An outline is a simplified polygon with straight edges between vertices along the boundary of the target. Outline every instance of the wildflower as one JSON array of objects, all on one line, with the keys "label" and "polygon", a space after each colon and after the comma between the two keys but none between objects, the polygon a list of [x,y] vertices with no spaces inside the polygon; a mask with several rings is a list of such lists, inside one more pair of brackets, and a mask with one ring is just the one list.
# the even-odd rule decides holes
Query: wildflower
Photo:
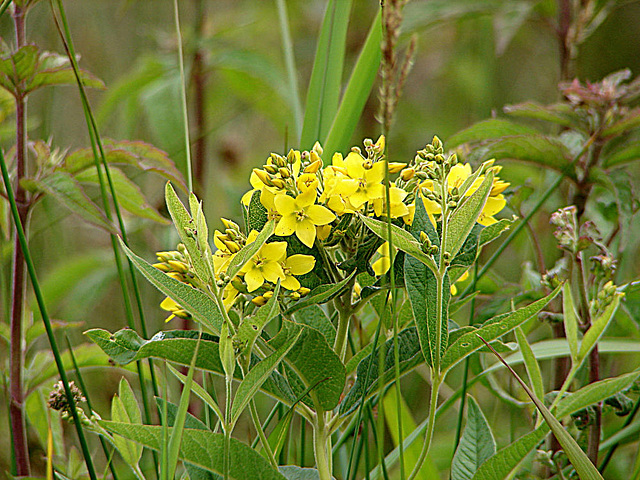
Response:
[{"label": "wildflower", "polygon": [[371,266],[376,276],[382,276],[389,270],[390,266],[390,256],[389,243],[385,242],[376,251],[380,256],[377,260],[372,263]]},{"label": "wildflower", "polygon": [[315,258],[310,255],[297,254],[288,257],[281,264],[285,277],[281,284],[286,289],[295,291],[301,288],[299,281],[293,275],[302,275],[310,272],[315,267]]},{"label": "wildflower", "polygon": [[279,236],[288,236],[295,233],[302,243],[309,247],[312,247],[316,237],[316,226],[326,225],[333,221],[336,217],[332,212],[325,207],[315,204],[317,194],[315,190],[309,189],[294,198],[284,194],[276,195],[274,202],[278,213],[282,216],[275,230],[275,234]]},{"label": "wildflower", "polygon": [[371,163],[367,161],[357,152],[350,152],[344,162],[348,178],[340,180],[335,187],[335,193],[348,197],[352,206],[358,209],[368,201],[383,197],[384,193],[384,187],[381,182],[383,181],[385,173],[385,167],[383,162],[379,162]]},{"label": "wildflower", "polygon": [[[254,291],[263,285],[265,281],[276,283],[279,278],[282,282],[286,278],[280,263],[285,257],[286,254],[287,242],[272,242],[264,244],[249,262],[243,267],[242,272],[249,292]],[[246,241],[249,243],[258,235],[254,230]]]},{"label": "wildflower", "polygon": [[452,296],[457,295],[458,290],[455,284],[456,283],[466,281],[464,280],[468,279],[469,275],[468,271],[465,271],[456,281],[456,282],[450,286],[450,291]]},{"label": "wildflower", "polygon": [[390,187],[389,196],[391,206],[389,212],[386,206],[386,191],[383,197],[373,200],[373,205],[376,216],[386,215],[388,212],[393,218],[403,217],[409,213],[409,208],[403,202],[407,195],[406,191],[397,187],[393,183]]},{"label": "wildflower", "polygon": [[166,322],[170,321],[176,317],[184,319],[190,319],[191,315],[172,299],[170,297],[166,297],[160,304],[161,309],[172,313],[165,321]]}]

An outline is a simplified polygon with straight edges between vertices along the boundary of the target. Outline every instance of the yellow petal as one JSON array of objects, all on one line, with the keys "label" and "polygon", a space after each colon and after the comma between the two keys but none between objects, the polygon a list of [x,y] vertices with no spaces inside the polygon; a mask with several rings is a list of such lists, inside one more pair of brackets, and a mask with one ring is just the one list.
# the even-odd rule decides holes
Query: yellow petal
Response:
[{"label": "yellow petal", "polygon": [[311,248],[313,245],[315,240],[316,234],[315,226],[313,224],[309,219],[305,219],[297,223],[296,230],[296,234],[300,241],[308,247]]},{"label": "yellow petal", "polygon": [[315,189],[310,189],[303,192],[295,198],[295,202],[296,206],[296,210],[300,209],[304,209],[304,208],[314,204],[317,196]]},{"label": "yellow petal", "polygon": [[349,200],[352,205],[357,209],[361,207],[363,205],[368,201],[368,197],[366,193],[363,189],[360,189],[349,197]]},{"label": "yellow petal", "polygon": [[333,155],[332,160],[332,165],[337,167],[344,168],[345,166],[343,157],[341,153],[337,152]]},{"label": "yellow petal", "polygon": [[364,177],[367,181],[367,183],[378,183],[383,181],[385,176],[385,167],[384,162],[375,162],[370,170],[365,170]]},{"label": "yellow petal", "polygon": [[161,302],[160,306],[163,310],[173,312],[173,311],[181,309],[181,306],[180,306],[173,300],[169,297],[167,297]]},{"label": "yellow petal", "polygon": [[275,262],[269,262],[265,264],[262,268],[262,273],[265,279],[273,283],[277,283],[278,279],[283,280],[285,279],[285,275],[283,270],[279,263],[274,261]]},{"label": "yellow petal", "polygon": [[294,291],[299,289],[301,285],[297,279],[291,275],[288,275],[285,280],[281,282],[281,286],[289,290],[290,290]]},{"label": "yellow petal", "polygon": [[284,216],[294,213],[296,209],[296,201],[292,197],[283,194],[275,195],[274,204],[278,212],[279,213]]},{"label": "yellow petal", "polygon": [[345,160],[345,166],[347,170],[348,175],[352,178],[357,179],[364,177],[365,170],[363,165],[364,159],[361,155],[355,152],[350,152]]},{"label": "yellow petal", "polygon": [[294,214],[290,214],[281,218],[275,230],[275,235],[280,236],[288,236],[294,233],[296,229],[297,223],[298,223]]},{"label": "yellow petal", "polygon": [[253,268],[245,273],[244,279],[247,286],[249,293],[257,289],[264,284],[264,277],[259,269]]},{"label": "yellow petal", "polygon": [[372,184],[368,184],[366,190],[366,194],[368,199],[383,198],[385,194],[385,189],[383,185],[379,183]]},{"label": "yellow petal", "polygon": [[318,205],[311,205],[306,209],[306,213],[309,219],[315,225],[325,225],[333,221],[336,217],[330,210],[325,207]]},{"label": "yellow petal", "polygon": [[376,276],[380,276],[387,272],[390,267],[390,258],[385,256],[376,261],[371,265],[374,272]]},{"label": "yellow petal", "polygon": [[297,254],[287,257],[285,265],[288,270],[294,275],[302,275],[307,273],[314,269],[316,259],[310,255]]},{"label": "yellow petal", "polygon": [[273,261],[279,261],[284,258],[286,254],[287,244],[286,242],[270,242],[272,243],[267,243],[261,247],[260,252],[260,256],[268,260]]}]

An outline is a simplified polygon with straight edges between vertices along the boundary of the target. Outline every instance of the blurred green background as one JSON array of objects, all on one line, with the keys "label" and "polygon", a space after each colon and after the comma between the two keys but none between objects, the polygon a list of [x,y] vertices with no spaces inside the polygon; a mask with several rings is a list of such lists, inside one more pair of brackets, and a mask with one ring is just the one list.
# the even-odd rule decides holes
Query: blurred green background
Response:
[{"label": "blurred green background", "polygon": [[[390,161],[407,161],[436,134],[444,139],[479,120],[500,114],[504,105],[534,100],[544,104],[559,100],[557,84],[560,79],[558,40],[548,19],[555,17],[555,1],[464,0],[418,0],[408,3],[401,46],[406,45],[410,33],[418,33],[417,55],[398,107],[396,121],[387,140]],[[296,145],[276,2],[248,0],[181,0],[180,9],[187,74],[192,144],[200,137],[204,143],[203,170],[196,185],[212,229],[221,227],[219,216],[240,220],[240,197],[248,188],[250,170],[261,165],[270,152],[283,152]],[[65,4],[81,66],[103,79],[108,89],[89,93],[104,138],[143,140],[165,150],[184,172],[185,164],[173,4],[170,0],[68,0]],[[31,246],[53,318],[84,324],[73,332],[73,342],[82,342],[81,331],[98,326],[113,331],[125,326],[122,302],[107,234],[76,219],[48,198],[36,207],[31,220]],[[579,79],[595,81],[616,70],[630,68],[635,78],[640,72],[640,1],[617,1],[606,19],[579,49],[575,70]],[[75,149],[90,144],[76,87],[42,89],[29,98],[29,138],[51,140],[53,147]],[[288,0],[287,5],[303,104],[326,0]],[[176,241],[172,228],[129,217],[128,226],[135,252],[150,260],[154,251],[174,248]],[[346,80],[379,5],[376,0],[355,0],[348,32]],[[39,3],[28,16],[28,40],[47,50],[63,52],[47,1]],[[496,269],[516,290],[523,274],[520,266],[533,259],[532,247],[524,235]],[[518,192],[537,189],[546,176],[539,168],[508,162],[500,175]],[[0,313],[4,325],[8,323],[11,242],[6,241],[8,220],[5,213],[2,218],[0,262]],[[378,107],[378,90],[375,86],[351,143],[359,145],[364,137],[377,138],[381,131],[375,117]],[[535,228],[539,230],[548,269],[559,255],[550,235],[547,214],[563,204],[559,194],[536,219]],[[165,315],[157,306],[162,296],[145,282],[140,282],[150,333],[163,328]],[[162,210],[164,181],[160,176],[130,171],[154,205]],[[191,68],[197,51],[203,60],[204,121],[198,121],[195,114],[196,90]],[[121,372],[87,378],[103,390],[95,401],[105,413]],[[5,152],[13,144],[12,116],[0,124],[0,137]],[[416,407],[416,419],[423,417],[421,394],[408,384],[405,391],[409,404]],[[0,35],[6,42],[14,42],[10,15],[0,18]],[[8,468],[8,437],[0,437],[0,473]],[[33,353],[47,344],[43,338],[30,351],[28,369],[39,371]],[[620,281],[628,281],[638,274],[637,266],[629,262]],[[9,431],[5,408],[0,410],[0,432]],[[0,338],[0,357],[6,369],[8,345]],[[38,446],[34,436],[32,455],[38,463]],[[1,404],[6,405],[6,392],[0,389]]]}]

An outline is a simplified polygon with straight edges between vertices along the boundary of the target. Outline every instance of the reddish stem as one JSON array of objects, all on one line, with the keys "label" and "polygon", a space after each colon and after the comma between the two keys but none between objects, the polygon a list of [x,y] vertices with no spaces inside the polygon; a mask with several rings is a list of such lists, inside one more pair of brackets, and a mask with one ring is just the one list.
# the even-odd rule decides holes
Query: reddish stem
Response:
[{"label": "reddish stem", "polygon": [[[13,446],[17,476],[30,476],[30,466],[27,442],[26,427],[24,408],[24,394],[22,382],[23,356],[22,321],[24,313],[24,304],[26,289],[26,266],[23,252],[16,232],[13,257],[11,303],[10,386],[10,417],[13,439]],[[20,94],[16,99],[16,165],[17,169],[15,189],[18,211],[22,224],[26,226],[29,210],[29,205],[26,191],[21,187],[20,182],[26,175],[26,98]],[[15,4],[13,16],[16,36],[16,48],[18,49],[25,44],[25,17],[26,11],[22,7]]]}]

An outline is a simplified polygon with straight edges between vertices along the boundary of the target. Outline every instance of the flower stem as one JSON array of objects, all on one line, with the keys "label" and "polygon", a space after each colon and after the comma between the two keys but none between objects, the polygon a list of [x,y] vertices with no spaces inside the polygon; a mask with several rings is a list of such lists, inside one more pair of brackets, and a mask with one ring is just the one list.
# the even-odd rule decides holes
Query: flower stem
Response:
[{"label": "flower stem", "polygon": [[226,393],[225,404],[225,423],[224,434],[223,457],[223,468],[224,480],[228,480],[230,471],[230,444],[231,432],[233,427],[230,421],[231,416],[232,390],[232,378],[228,376],[225,376],[225,387]]},{"label": "flower stem", "polygon": [[423,447],[417,462],[416,463],[413,470],[407,480],[411,480],[415,479],[426,459],[430,448],[430,445],[433,435],[435,423],[437,407],[437,401],[442,378],[438,375],[435,375],[432,369],[432,375],[431,396],[429,408],[428,420]]},{"label": "flower stem", "polygon": [[314,422],[314,429],[313,436],[315,457],[320,480],[331,480],[331,463],[329,453],[331,451],[330,442],[330,435],[326,427],[323,410],[318,410],[317,415],[316,422]]}]

